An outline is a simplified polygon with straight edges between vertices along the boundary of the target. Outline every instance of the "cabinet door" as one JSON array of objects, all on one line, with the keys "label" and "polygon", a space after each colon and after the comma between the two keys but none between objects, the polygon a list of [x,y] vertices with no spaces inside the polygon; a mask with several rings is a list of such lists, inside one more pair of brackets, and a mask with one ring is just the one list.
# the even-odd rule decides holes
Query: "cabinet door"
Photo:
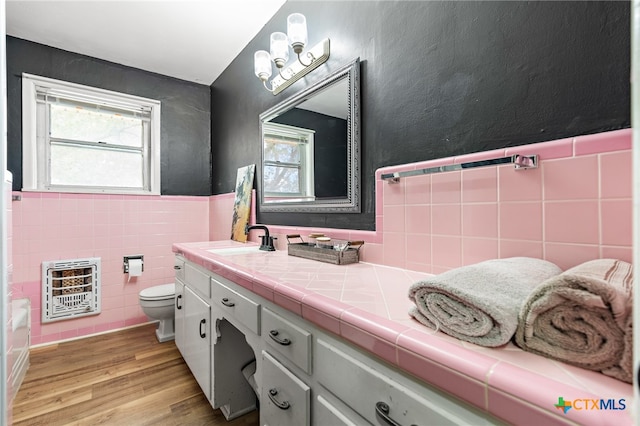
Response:
[{"label": "cabinet door", "polygon": [[176,273],[175,288],[175,343],[181,353],[184,353],[185,349],[185,329],[184,324],[185,320],[184,297],[184,285],[181,281],[177,279],[177,275]]},{"label": "cabinet door", "polygon": [[212,330],[211,323],[211,310],[210,306],[192,291],[189,287],[184,286],[184,298],[183,310],[185,311],[184,328],[184,351],[181,351],[186,362],[207,398],[211,401],[211,334]]},{"label": "cabinet door", "polygon": [[268,353],[263,351],[262,356],[263,364],[262,391],[260,403],[260,410],[261,424],[273,426],[289,425],[302,426],[310,424],[310,388]]}]

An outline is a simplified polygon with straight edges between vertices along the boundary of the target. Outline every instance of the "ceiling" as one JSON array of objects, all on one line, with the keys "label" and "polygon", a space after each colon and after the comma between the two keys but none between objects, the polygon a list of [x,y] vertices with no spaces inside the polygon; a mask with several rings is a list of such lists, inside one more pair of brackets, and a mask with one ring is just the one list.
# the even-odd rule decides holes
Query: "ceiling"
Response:
[{"label": "ceiling", "polygon": [[349,102],[345,102],[349,97],[349,79],[343,79],[332,84],[328,87],[320,92],[315,94],[296,107],[297,108],[308,110],[334,117],[340,118],[344,120],[348,120],[349,106]]},{"label": "ceiling", "polygon": [[6,0],[6,31],[8,35],[65,50],[193,82],[209,85],[214,81],[282,6],[286,0],[131,0],[127,1],[105,0],[63,1],[53,0]]}]

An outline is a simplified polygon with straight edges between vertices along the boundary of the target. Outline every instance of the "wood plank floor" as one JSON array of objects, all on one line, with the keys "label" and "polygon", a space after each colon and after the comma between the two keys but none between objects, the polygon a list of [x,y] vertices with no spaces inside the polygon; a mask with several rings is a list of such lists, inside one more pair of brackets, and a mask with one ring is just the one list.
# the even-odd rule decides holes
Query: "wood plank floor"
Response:
[{"label": "wood plank floor", "polygon": [[159,343],[154,335],[155,325],[151,324],[130,329],[34,349],[30,353],[30,367],[13,404],[13,422],[14,426],[33,425],[109,425],[126,426],[149,425],[203,425],[250,426],[259,424],[259,413],[255,411],[228,422],[220,411],[212,409],[173,342]]}]

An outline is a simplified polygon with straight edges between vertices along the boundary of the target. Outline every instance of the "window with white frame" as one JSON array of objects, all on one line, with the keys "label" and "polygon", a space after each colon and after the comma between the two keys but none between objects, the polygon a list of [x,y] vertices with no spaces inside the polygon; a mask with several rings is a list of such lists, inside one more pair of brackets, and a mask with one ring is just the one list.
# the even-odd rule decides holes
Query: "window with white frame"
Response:
[{"label": "window with white frame", "polygon": [[273,123],[263,123],[263,168],[264,196],[271,198],[314,200],[314,130]]},{"label": "window with white frame", "polygon": [[23,122],[23,190],[71,192],[95,192],[127,194],[160,194],[160,101],[153,100],[27,74],[22,74]]}]

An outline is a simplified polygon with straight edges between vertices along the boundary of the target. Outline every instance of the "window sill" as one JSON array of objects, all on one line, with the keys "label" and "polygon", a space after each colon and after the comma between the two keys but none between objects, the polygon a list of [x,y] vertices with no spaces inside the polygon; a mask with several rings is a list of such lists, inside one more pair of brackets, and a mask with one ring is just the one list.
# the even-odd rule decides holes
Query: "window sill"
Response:
[{"label": "window sill", "polygon": [[112,190],[102,189],[80,188],[68,188],[61,187],[57,188],[48,189],[40,188],[22,188],[21,192],[58,193],[90,194],[115,195],[125,195],[148,196],[160,196],[161,192],[155,192],[135,190]]}]

